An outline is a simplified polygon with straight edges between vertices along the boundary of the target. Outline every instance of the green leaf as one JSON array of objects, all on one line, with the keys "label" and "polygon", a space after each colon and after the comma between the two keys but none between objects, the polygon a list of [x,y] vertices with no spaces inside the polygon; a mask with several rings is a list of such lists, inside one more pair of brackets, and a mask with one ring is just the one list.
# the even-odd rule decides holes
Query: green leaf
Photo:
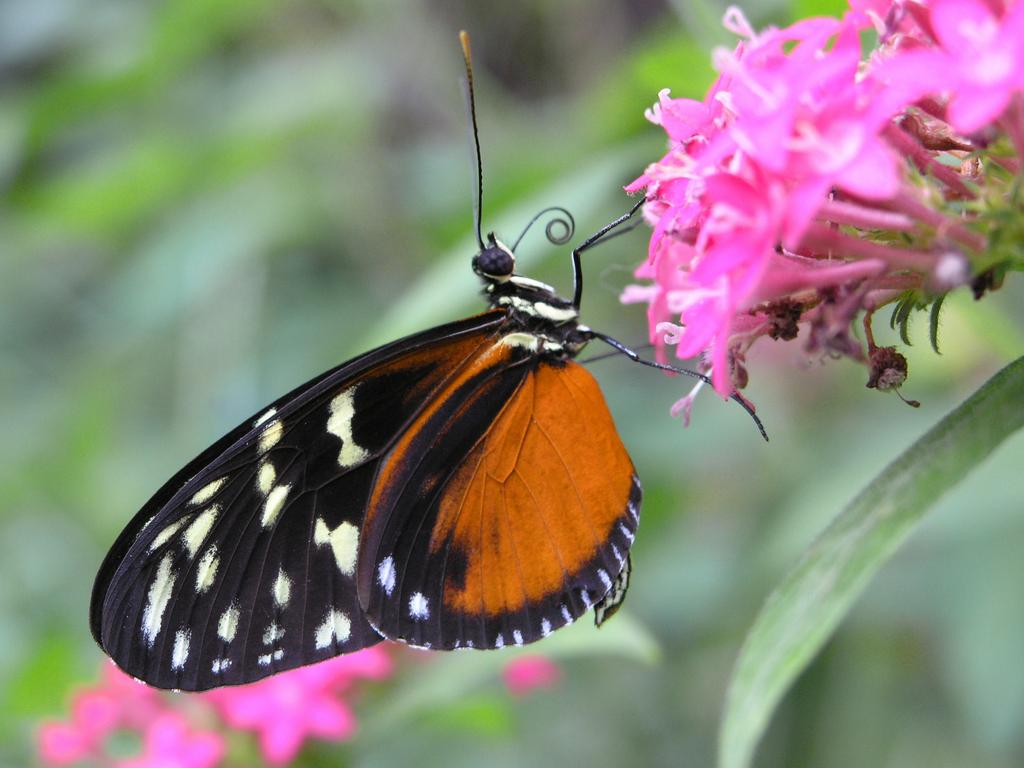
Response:
[{"label": "green leaf", "polygon": [[872,577],[895,552],[927,510],[1024,423],[1024,357],[1003,369],[893,462],[858,495],[809,548],[767,600],[746,639],[733,672],[719,736],[719,768],[744,768],[750,764],[756,745],[780,699],[830,636]]},{"label": "green leaf", "polygon": [[21,717],[33,717],[58,712],[68,692],[78,678],[78,672],[75,655],[77,649],[71,638],[63,634],[52,634],[40,641],[34,652],[20,667],[8,685],[3,702],[6,710]]}]

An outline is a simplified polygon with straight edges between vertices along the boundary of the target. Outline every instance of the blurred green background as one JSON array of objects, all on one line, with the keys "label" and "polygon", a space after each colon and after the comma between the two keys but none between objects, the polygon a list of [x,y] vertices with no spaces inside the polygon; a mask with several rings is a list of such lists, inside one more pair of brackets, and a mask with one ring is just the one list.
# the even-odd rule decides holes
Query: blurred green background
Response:
[{"label": "blurred green background", "polygon": [[[31,763],[33,722],[63,714],[69,691],[94,677],[101,656],[89,636],[86,617],[90,583],[108,544],[150,493],[200,449],[279,393],[365,348],[482,307],[472,273],[470,168],[456,30],[473,34],[485,169],[485,225],[512,239],[530,215],[546,205],[567,205],[578,218],[577,241],[629,207],[620,188],[663,152],[664,135],[641,116],[661,88],[700,97],[711,81],[710,48],[731,42],[718,25],[723,8],[707,0],[582,0],[488,4],[459,0],[6,0],[0,3],[0,403],[0,764]],[[806,360],[796,343],[761,346],[750,359],[750,390],[773,440],[764,445],[741,410],[709,396],[699,400],[690,430],[669,418],[668,408],[689,386],[615,359],[594,366],[646,489],[629,606],[605,633],[580,627],[541,644],[565,662],[561,685],[521,701],[506,694],[498,679],[503,654],[446,657],[410,666],[359,706],[363,730],[353,743],[308,750],[308,764],[402,765],[710,766],[729,669],[761,601],[815,534],[865,482],[958,401],[1023,349],[1024,292],[1013,283],[982,305],[959,293],[946,302],[940,358],[928,349],[925,316],[916,322],[906,395],[924,402],[919,411],[864,387],[866,371],[846,361]],[[944,502],[875,583],[776,716],[757,763],[762,766],[1014,766],[1024,764],[1024,517],[1020,474],[1024,443],[1018,436]],[[616,297],[647,250],[643,229],[588,254],[584,319],[633,344],[646,338],[643,308],[619,306]],[[552,247],[537,230],[520,248],[520,268],[569,292],[568,248]],[[841,10],[839,1],[747,4],[757,25]]]}]

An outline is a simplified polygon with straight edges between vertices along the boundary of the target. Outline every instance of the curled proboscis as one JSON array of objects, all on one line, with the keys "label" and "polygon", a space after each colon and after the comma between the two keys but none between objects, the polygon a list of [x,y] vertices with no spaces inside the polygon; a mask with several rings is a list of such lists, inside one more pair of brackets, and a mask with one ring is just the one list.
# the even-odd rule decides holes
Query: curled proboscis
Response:
[{"label": "curled proboscis", "polygon": [[575,222],[573,216],[566,208],[559,206],[551,206],[541,210],[529,221],[511,247],[514,252],[521,241],[535,223],[547,214],[559,214],[552,217],[545,226],[545,235],[550,242],[555,245],[564,245],[571,240],[575,232]]}]

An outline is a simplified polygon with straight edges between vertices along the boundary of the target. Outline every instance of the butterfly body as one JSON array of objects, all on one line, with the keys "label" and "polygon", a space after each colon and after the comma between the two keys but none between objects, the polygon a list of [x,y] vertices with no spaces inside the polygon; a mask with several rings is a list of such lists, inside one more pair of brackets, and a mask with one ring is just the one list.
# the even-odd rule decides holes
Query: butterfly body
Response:
[{"label": "butterfly body", "polygon": [[214,444],[165,484],[124,529],[100,569],[93,594],[90,626],[97,641],[127,673],[159,687],[192,690],[238,684],[368,646],[386,638],[433,649],[494,648],[537,641],[596,607],[599,622],[616,610],[628,585],[628,554],[637,526],[641,496],[639,483],[594,378],[574,359],[594,333],[579,322],[577,308],[544,284],[516,275],[511,251],[492,238],[473,261],[491,307],[486,312],[396,341],[344,363],[274,402]]}]

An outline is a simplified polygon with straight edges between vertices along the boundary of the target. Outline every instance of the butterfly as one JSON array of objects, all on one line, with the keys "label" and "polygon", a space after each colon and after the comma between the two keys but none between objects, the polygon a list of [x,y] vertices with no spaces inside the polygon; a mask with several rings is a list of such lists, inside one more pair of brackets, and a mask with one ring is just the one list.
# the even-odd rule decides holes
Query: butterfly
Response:
[{"label": "butterfly", "polygon": [[[630,551],[640,518],[641,485],[596,380],[575,358],[588,343],[597,338],[634,357],[636,353],[579,322],[582,276],[579,256],[636,213],[643,201],[573,250],[575,297],[563,300],[550,286],[515,273],[515,249],[480,231],[481,176],[478,172],[476,225],[479,249],[471,265],[482,280],[489,308],[483,313],[408,336],[343,363],[279,398],[217,441],[166,482],[126,526],[101,565],[92,594],[90,626],[97,643],[125,672],[156,687],[193,691],[244,683],[373,645],[385,638],[435,650],[491,649],[536,642],[593,609],[598,626],[619,608],[630,583]],[[474,138],[480,167],[467,37],[463,39]]]}]

